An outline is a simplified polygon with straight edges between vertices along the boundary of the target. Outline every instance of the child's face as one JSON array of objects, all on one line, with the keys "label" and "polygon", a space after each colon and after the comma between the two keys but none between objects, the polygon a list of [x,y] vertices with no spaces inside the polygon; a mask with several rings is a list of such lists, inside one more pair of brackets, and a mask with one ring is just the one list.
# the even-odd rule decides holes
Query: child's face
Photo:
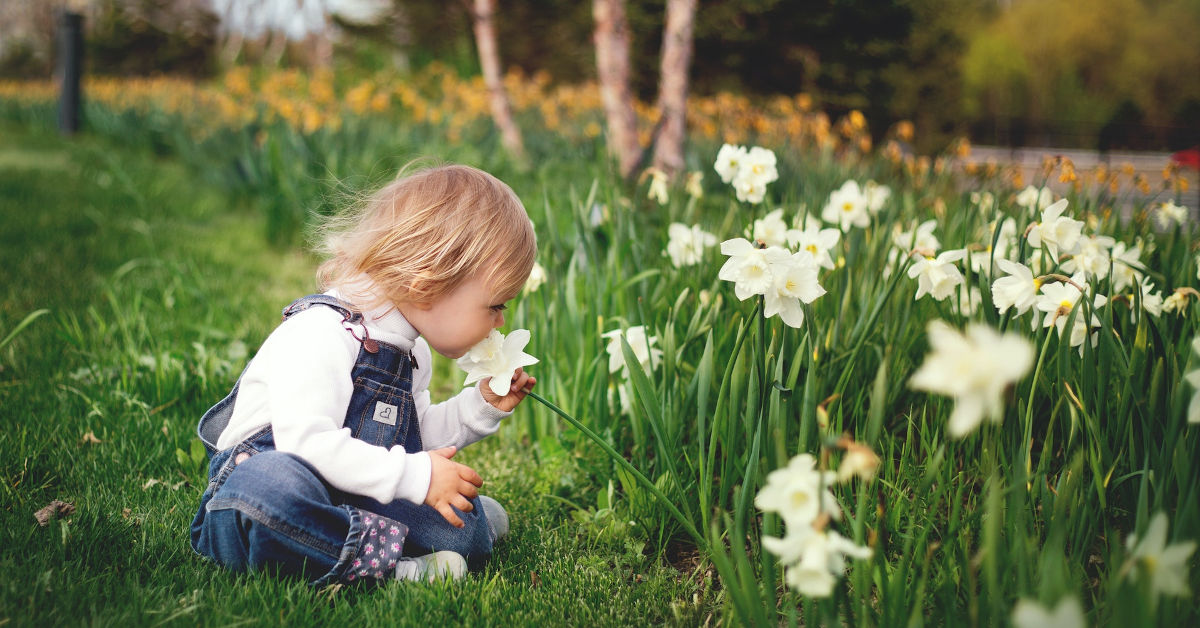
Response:
[{"label": "child's face", "polygon": [[460,358],[472,347],[487,337],[491,330],[501,327],[505,323],[504,312],[506,302],[515,296],[500,294],[481,277],[477,276],[462,283],[453,290],[432,303],[426,304],[402,304],[399,310],[435,351],[449,358]]}]

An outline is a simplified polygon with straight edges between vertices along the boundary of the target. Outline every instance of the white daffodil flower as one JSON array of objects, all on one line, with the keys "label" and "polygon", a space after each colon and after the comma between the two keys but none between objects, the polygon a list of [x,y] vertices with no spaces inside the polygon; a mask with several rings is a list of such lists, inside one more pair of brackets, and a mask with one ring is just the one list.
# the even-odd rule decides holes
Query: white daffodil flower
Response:
[{"label": "white daffodil flower", "polygon": [[[1045,314],[1042,327],[1055,326],[1061,338],[1072,309],[1084,294],[1077,286],[1086,286],[1086,279],[1081,272],[1071,277],[1071,282],[1042,284],[1036,307]],[[1070,346],[1081,346],[1090,329],[1099,327],[1101,323],[1094,310],[1104,306],[1107,302],[1107,297],[1103,295],[1095,295],[1089,325],[1087,312],[1081,311],[1075,315],[1075,322],[1070,335]]]},{"label": "white daffodil flower", "polygon": [[776,209],[762,218],[754,221],[751,232],[751,236],[754,241],[760,242],[768,246],[783,247],[787,241],[788,226],[782,217],[783,209]]},{"label": "white daffodil flower", "polygon": [[863,228],[869,227],[870,217],[867,198],[863,195],[857,182],[848,179],[839,189],[832,192],[822,211],[822,219],[828,223],[838,225],[842,232],[848,232],[852,226]]},{"label": "white daffodil flower", "polygon": [[719,149],[714,168],[724,183],[731,183],[742,168],[748,154],[745,147],[725,144]]},{"label": "white daffodil flower", "polygon": [[1058,604],[1052,610],[1033,600],[1027,599],[1020,599],[1013,609],[1011,620],[1014,628],[1087,628],[1086,619],[1081,604],[1075,596],[1068,596],[1059,600]]},{"label": "white daffodil flower", "polygon": [[1162,230],[1166,230],[1175,225],[1182,226],[1187,221],[1188,215],[1188,208],[1185,206],[1177,205],[1172,201],[1166,201],[1159,205],[1155,214],[1156,221]]},{"label": "white daffodil flower", "polygon": [[906,253],[914,251],[920,251],[922,255],[934,255],[941,247],[940,241],[933,233],[939,224],[935,218],[921,223],[910,230],[902,230],[898,224],[893,228],[892,241],[895,247]]},{"label": "white daffodil flower", "polygon": [[755,204],[762,202],[768,184],[778,179],[777,160],[773,151],[760,147],[753,147],[748,150],[744,147],[725,144],[719,151],[714,168],[721,177],[723,182],[733,185],[738,200]]},{"label": "white daffodil flower", "polygon": [[873,552],[869,547],[861,547],[832,530],[793,530],[789,527],[788,533],[784,538],[763,537],[763,548],[780,557],[780,562],[785,565],[785,581],[788,587],[804,595],[812,597],[830,597],[838,578],[844,573],[846,556],[868,560]]},{"label": "white daffodil flower", "polygon": [[623,381],[621,382],[610,382],[608,390],[608,400],[611,408],[616,408],[616,414],[629,415],[632,411],[632,405],[628,382]]},{"label": "white daffodil flower", "polygon": [[1017,205],[1025,209],[1031,214],[1035,213],[1040,210],[1043,210],[1053,203],[1053,194],[1048,187],[1038,188],[1032,186],[1028,186],[1018,194],[1016,201]]},{"label": "white daffodil flower", "polygon": [[723,265],[718,274],[721,280],[735,282],[735,294],[740,301],[755,295],[766,294],[773,284],[774,280],[764,249],[760,249],[744,238],[734,238],[721,243],[721,253],[730,257]]},{"label": "white daffodil flower", "polygon": [[1028,340],[1014,333],[1001,334],[984,324],[970,323],[965,334],[938,320],[933,320],[927,327],[932,351],[908,382],[911,388],[952,397],[956,403],[948,424],[949,435],[954,438],[962,438],[976,429],[984,418],[998,423],[1003,417],[1003,391],[1025,376],[1033,364],[1034,348]]},{"label": "white daffodil flower", "polygon": [[1060,254],[1074,254],[1078,251],[1079,241],[1084,223],[1061,215],[1068,205],[1067,199],[1062,199],[1045,208],[1042,213],[1041,222],[1035,223],[1033,228],[1028,231],[1027,239],[1034,248],[1046,247],[1051,257],[1057,260]]},{"label": "white daffodil flower", "polygon": [[824,513],[835,519],[840,519],[841,512],[836,499],[829,489],[837,477],[833,471],[821,471],[816,468],[816,460],[811,454],[803,453],[792,458],[787,466],[770,472],[766,477],[766,481],[755,497],[754,503],[761,511],[778,513],[790,531],[809,529],[820,513]]},{"label": "white daffodil flower", "polygon": [[539,263],[535,262],[525,283],[522,290],[524,294],[528,294],[536,291],[542,285],[546,282],[547,276],[545,268]]},{"label": "white daffodil flower", "polygon": [[766,185],[778,179],[777,158],[772,150],[756,146],[749,149],[744,162],[742,175]]},{"label": "white daffodil flower", "polygon": [[786,238],[788,246],[801,251],[806,251],[812,255],[817,265],[827,269],[832,269],[836,266],[829,252],[838,244],[841,233],[838,229],[832,228],[821,229],[821,223],[810,216],[810,220],[806,221],[805,229],[791,229],[786,232]]},{"label": "white daffodil flower", "polygon": [[918,279],[918,289],[915,300],[919,299],[929,293],[935,300],[941,301],[952,295],[956,286],[964,283],[965,279],[954,263],[965,256],[965,249],[955,249],[943,252],[936,257],[919,256],[917,260],[908,270],[908,277]]},{"label": "white daffodil flower", "polygon": [[980,213],[985,214],[990,213],[995,204],[995,197],[991,192],[972,192],[970,195],[970,202],[977,208]]},{"label": "white daffodil flower", "polygon": [[870,448],[852,441],[847,447],[846,453],[843,457],[837,472],[837,479],[841,482],[845,482],[856,476],[861,478],[865,482],[871,482],[874,478],[881,463],[879,456]]},{"label": "white daffodil flower", "polygon": [[[1194,393],[1189,403],[1187,419],[1187,423],[1200,423],[1200,367],[1184,375],[1185,380],[1193,387]],[[1196,337],[1192,342],[1193,353],[1200,357],[1200,337]]]},{"label": "white daffodil flower", "polygon": [[1079,241],[1080,245],[1079,252],[1064,262],[1062,267],[1068,273],[1074,274],[1081,271],[1094,278],[1101,279],[1107,277],[1110,267],[1110,252],[1115,244],[1115,239],[1107,236],[1094,235],[1082,237]]},{"label": "white daffodil flower", "polygon": [[1187,308],[1190,303],[1187,294],[1182,291],[1177,290],[1164,299],[1162,305],[1162,311],[1182,316],[1186,313]]},{"label": "white daffodil flower", "polygon": [[648,189],[647,198],[655,201],[660,205],[666,205],[669,201],[668,177],[666,173],[656,168],[651,168],[646,171],[650,177],[650,184]]},{"label": "white daffodil flower", "polygon": [[866,200],[867,208],[871,215],[875,215],[880,212],[890,198],[891,194],[890,186],[879,184],[872,180],[868,180],[863,187],[863,193]]},{"label": "white daffodil flower", "polygon": [[676,268],[698,264],[702,260],[704,249],[717,244],[717,238],[713,235],[702,230],[698,225],[689,227],[681,223],[672,223],[668,228],[668,242],[665,253],[669,257]]},{"label": "white daffodil flower", "polygon": [[[1160,317],[1164,309],[1164,299],[1161,293],[1154,291],[1154,284],[1147,276],[1135,289],[1140,290],[1141,309],[1156,317]],[[1131,307],[1130,310],[1132,324],[1136,324],[1139,318],[1139,309],[1133,306],[1135,302],[1135,295],[1129,295]]]},{"label": "white daffodil flower", "polygon": [[492,330],[488,336],[457,360],[457,365],[468,373],[463,385],[468,385],[486,378],[491,378],[488,385],[492,392],[501,397],[509,395],[512,378],[519,368],[537,363],[538,359],[523,352],[530,339],[530,331],[518,328],[506,336],[497,330]]},{"label": "white daffodil flower", "polygon": [[1143,271],[1143,266],[1140,260],[1142,249],[1140,242],[1131,247],[1122,242],[1116,242],[1111,252],[1112,268],[1112,288],[1114,292],[1121,292],[1138,281]]},{"label": "white daffodil flower", "polygon": [[825,289],[818,283],[816,262],[808,251],[801,251],[794,254],[780,247],[771,247],[765,250],[765,257],[770,265],[773,282],[771,288],[765,294],[763,316],[769,318],[778,313],[784,323],[794,328],[799,328],[803,325],[804,315],[800,302],[809,303],[826,293]]},{"label": "white daffodil flower", "polygon": [[998,278],[992,283],[992,293],[993,301],[999,313],[1003,314],[1010,307],[1016,308],[1017,314],[1023,314],[1036,304],[1041,282],[1034,277],[1031,270],[1023,264],[1004,259],[996,259],[996,263],[999,269],[1006,273],[1006,276]]},{"label": "white daffodil flower", "polygon": [[703,177],[703,173],[699,171],[688,172],[685,183],[685,192],[690,196],[697,199],[703,197],[703,189],[702,185]]},{"label": "white daffodil flower", "polygon": [[746,176],[745,171],[735,178],[732,184],[734,188],[736,197],[739,201],[754,204],[760,203],[765,198],[766,184],[760,180],[750,176]]},{"label": "white daffodil flower", "polygon": [[[983,231],[983,250],[969,253],[969,262],[973,273],[985,277],[991,277],[993,272],[993,260],[1009,259],[1009,252],[1016,243],[1016,224],[1014,219],[1006,218],[1000,225],[999,235],[994,233],[995,221],[990,222]],[[994,246],[993,241],[994,234],[996,238]]]},{"label": "white daffodil flower", "polygon": [[982,294],[979,288],[974,286],[965,286],[959,292],[959,312],[963,315],[969,317],[974,315],[982,303]]},{"label": "white daffodil flower", "polygon": [[1189,541],[1167,544],[1168,519],[1166,514],[1160,511],[1154,515],[1146,531],[1145,536],[1140,539],[1134,534],[1127,539],[1127,547],[1131,553],[1130,559],[1134,568],[1128,571],[1132,580],[1140,576],[1148,578],[1152,595],[1166,594],[1183,597],[1195,595],[1189,584],[1189,569],[1188,560],[1196,547],[1196,541]]},{"label": "white daffodil flower", "polygon": [[657,341],[657,336],[647,336],[644,326],[639,325],[623,330],[617,329],[601,335],[609,340],[605,350],[609,356],[609,372],[614,373],[625,368],[626,364],[621,343],[622,335],[630,346],[636,358],[643,369],[648,372],[656,368],[662,356],[662,351],[654,347]]}]

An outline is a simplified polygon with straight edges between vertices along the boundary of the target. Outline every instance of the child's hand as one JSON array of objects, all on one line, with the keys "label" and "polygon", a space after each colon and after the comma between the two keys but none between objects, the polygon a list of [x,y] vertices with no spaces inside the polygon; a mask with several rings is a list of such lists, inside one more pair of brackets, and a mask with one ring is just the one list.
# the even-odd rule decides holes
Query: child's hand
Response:
[{"label": "child's hand", "polygon": [[491,391],[489,384],[490,378],[485,379],[480,383],[479,388],[484,398],[488,403],[501,410],[507,412],[511,411],[523,400],[526,395],[536,384],[536,379],[525,372],[522,368],[518,368],[512,378],[508,394],[504,396],[498,396]]},{"label": "child's hand", "polygon": [[464,523],[456,514],[451,506],[463,512],[470,512],[474,507],[470,501],[478,495],[477,487],[482,486],[482,478],[470,467],[451,461],[457,450],[454,446],[428,451],[432,463],[430,487],[424,503],[433,507],[452,525],[458,528],[464,527]]}]

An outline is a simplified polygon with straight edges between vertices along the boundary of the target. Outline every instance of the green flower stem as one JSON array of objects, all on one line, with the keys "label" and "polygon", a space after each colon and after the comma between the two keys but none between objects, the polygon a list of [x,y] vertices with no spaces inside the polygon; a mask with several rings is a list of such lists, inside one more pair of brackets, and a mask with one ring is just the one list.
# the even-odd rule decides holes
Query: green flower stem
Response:
[{"label": "green flower stem", "polygon": [[707,541],[696,529],[690,520],[683,515],[675,505],[660,489],[602,438],[579,421],[566,413],[557,406],[535,392],[529,391],[528,396],[538,401],[570,423],[598,445],[617,463],[630,473],[649,491],[656,497],[659,501],[684,528],[706,555],[710,554]]},{"label": "green flower stem", "polygon": [[1035,368],[1029,391],[1023,427],[1023,435],[1022,450],[1026,478],[1030,478],[1031,472],[1030,462],[1032,433],[1032,417],[1036,387],[1041,374],[1050,340],[1055,336],[1056,328],[1052,325],[1046,328],[1046,336],[1043,342]]}]

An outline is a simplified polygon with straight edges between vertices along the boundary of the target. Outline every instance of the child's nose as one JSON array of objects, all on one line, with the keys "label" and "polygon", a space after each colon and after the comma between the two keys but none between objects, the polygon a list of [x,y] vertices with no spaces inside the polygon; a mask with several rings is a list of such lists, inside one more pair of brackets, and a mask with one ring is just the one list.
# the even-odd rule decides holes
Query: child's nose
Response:
[{"label": "child's nose", "polygon": [[494,324],[494,328],[499,328],[505,325],[505,319],[504,314],[501,312],[497,314],[495,325]]}]

